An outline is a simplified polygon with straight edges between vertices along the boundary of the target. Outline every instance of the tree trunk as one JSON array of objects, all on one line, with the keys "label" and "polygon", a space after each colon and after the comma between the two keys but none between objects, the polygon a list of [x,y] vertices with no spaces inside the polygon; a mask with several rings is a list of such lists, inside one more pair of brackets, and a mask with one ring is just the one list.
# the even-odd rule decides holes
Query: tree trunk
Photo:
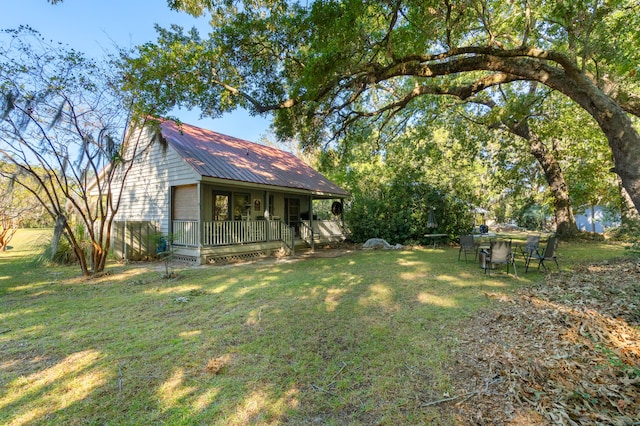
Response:
[{"label": "tree trunk", "polygon": [[94,243],[93,246],[91,256],[91,268],[93,273],[98,273],[103,272],[106,264],[107,251],[102,248],[99,244]]},{"label": "tree trunk", "polygon": [[560,165],[553,154],[541,140],[539,136],[530,130],[527,120],[525,118],[516,125],[508,126],[511,132],[523,138],[528,142],[530,152],[536,159],[539,164],[542,168],[551,193],[554,199],[554,203],[556,220],[556,233],[561,238],[569,238],[573,236],[577,233],[577,228],[568,189],[564,175]]},{"label": "tree trunk", "polygon": [[601,127],[606,135],[613,153],[615,168],[614,170],[621,180],[624,189],[635,207],[634,215],[640,212],[640,136],[637,131],[633,128],[631,121],[624,111],[618,107],[611,110],[612,113],[609,119],[608,114],[603,113],[606,117],[602,118],[602,122]]},{"label": "tree trunk", "polygon": [[640,212],[640,135],[634,127],[630,118],[620,105],[598,88],[588,77],[581,73],[576,74],[562,73],[561,77],[555,76],[544,82],[549,86],[560,91],[576,102],[594,118],[605,135],[612,151],[615,167],[613,171],[619,176],[623,187],[627,192],[637,212]]},{"label": "tree trunk", "polygon": [[54,259],[58,249],[58,246],[64,230],[67,224],[66,216],[60,214],[56,217],[55,222],[54,231],[51,243],[51,257],[50,261]]},{"label": "tree trunk", "polygon": [[99,260],[98,264],[98,268],[96,272],[102,272],[106,266],[106,262],[108,255],[110,247],[111,237],[111,233],[112,219],[108,220],[104,220],[102,226],[105,231],[105,235],[102,254]]},{"label": "tree trunk", "polygon": [[621,205],[620,204],[621,218],[622,225],[640,221],[640,216],[635,208],[634,204],[625,188],[623,187],[621,182],[618,177]]},{"label": "tree trunk", "polygon": [[11,225],[13,226],[5,228],[2,226],[0,226],[0,251],[7,251],[8,245],[17,231],[19,227]]}]

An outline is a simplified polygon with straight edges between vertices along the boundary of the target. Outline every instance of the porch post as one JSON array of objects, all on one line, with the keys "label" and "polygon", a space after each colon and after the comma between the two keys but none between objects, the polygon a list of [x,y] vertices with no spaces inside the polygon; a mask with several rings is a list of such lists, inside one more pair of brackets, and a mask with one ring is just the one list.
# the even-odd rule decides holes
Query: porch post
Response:
[{"label": "porch post", "polygon": [[167,214],[168,219],[167,228],[167,236],[171,236],[174,232],[173,225],[174,206],[175,186],[170,186],[169,197],[168,209]]},{"label": "porch post", "polygon": [[263,216],[265,217],[266,225],[266,233],[265,237],[267,242],[272,240],[271,239],[271,228],[270,224],[271,218],[271,210],[270,212],[271,207],[269,204],[269,195],[270,195],[269,191],[265,191],[264,194],[264,201],[263,206],[264,204]]},{"label": "porch post", "polygon": [[309,221],[311,233],[311,251],[313,252],[315,249],[315,243],[314,228],[313,199],[313,195],[309,195],[308,197],[309,209]]},{"label": "porch post", "polygon": [[200,180],[197,184],[197,194],[198,216],[197,222],[198,236],[198,247],[199,255],[202,250],[203,244],[203,223],[202,218],[203,214],[202,197],[202,186]]}]

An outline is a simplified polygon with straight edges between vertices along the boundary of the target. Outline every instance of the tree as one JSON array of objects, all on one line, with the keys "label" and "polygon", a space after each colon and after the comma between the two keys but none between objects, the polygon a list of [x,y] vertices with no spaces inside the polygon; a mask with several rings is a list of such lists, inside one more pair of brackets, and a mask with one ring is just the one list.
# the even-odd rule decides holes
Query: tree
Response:
[{"label": "tree", "polygon": [[20,205],[16,200],[13,182],[11,179],[7,179],[0,177],[0,251],[6,251],[9,243],[13,237],[19,226],[22,216],[29,211],[30,206],[24,204]]},{"label": "tree", "polygon": [[572,203],[579,212],[597,205],[604,207],[621,214],[621,194],[616,174],[610,173],[613,165],[610,151],[607,146],[606,140],[598,129],[583,120],[584,112],[566,103],[556,103],[553,111],[549,111],[554,120],[553,128],[547,130],[547,135],[552,138],[554,147],[567,179]]},{"label": "tree", "polygon": [[[543,107],[551,96],[545,91],[538,90],[538,84],[534,82],[523,84],[515,84],[505,87],[499,85],[485,93],[466,99],[463,104],[464,108],[460,113],[468,117],[468,121],[500,131],[505,131],[526,141],[528,151],[535,159],[539,167],[543,170],[548,190],[554,201],[554,209],[556,217],[556,231],[560,236],[569,237],[577,231],[567,184],[553,143],[546,143],[536,129],[544,125],[551,119]],[[506,150],[511,141],[507,141],[502,148]],[[518,157],[522,159],[527,156],[521,152]],[[528,177],[520,175],[519,177],[526,181]]]},{"label": "tree", "polygon": [[241,106],[257,114],[275,110],[275,123],[280,135],[299,134],[300,140],[325,143],[362,119],[376,117],[380,127],[393,115],[400,115],[419,98],[436,95],[467,99],[494,87],[520,81],[535,81],[567,97],[586,111],[606,136],[618,175],[636,207],[640,209],[640,136],[629,115],[640,116],[638,83],[640,4],[632,0],[587,1],[564,1],[438,0],[376,1],[340,0],[302,4],[280,0],[225,2],[171,0],[169,6],[195,14],[211,12],[213,30],[208,40],[201,39],[195,31],[186,34],[179,28],[159,29],[159,41],[140,46],[138,56],[130,61],[129,82],[156,111],[166,111],[175,106],[200,107],[205,115],[217,115]]},{"label": "tree", "polygon": [[445,233],[453,237],[471,231],[473,217],[470,204],[462,201],[472,200],[477,182],[475,152],[463,149],[464,144],[469,143],[468,138],[460,141],[444,127],[444,123],[434,123],[433,126],[412,128],[401,134],[378,132],[369,125],[352,129],[347,138],[334,148],[328,148],[320,153],[319,166],[322,171],[349,190],[352,196],[344,210],[353,240],[363,242],[368,238],[379,237],[393,243],[431,243],[423,236],[434,231],[429,226],[429,214],[435,207],[435,217],[438,223],[437,233]]},{"label": "tree", "polygon": [[411,244],[416,243],[427,244],[431,242],[423,236],[434,231],[430,226],[430,213],[438,223],[436,233],[445,233],[453,237],[471,231],[473,218],[469,205],[454,196],[448,189],[445,182],[437,186],[428,183],[423,171],[411,163],[399,168],[395,162],[376,161],[369,157],[367,161],[359,161],[349,170],[348,177],[352,198],[345,212],[345,217],[349,225],[354,240],[360,242],[375,237],[383,238],[391,243]]},{"label": "tree", "polygon": [[[3,31],[4,39],[0,48],[0,176],[8,178],[35,197],[55,222],[53,245],[63,236],[68,240],[85,276],[104,270],[110,243],[111,224],[118,209],[123,185],[114,185],[119,181],[125,179],[133,159],[141,149],[139,141],[127,138],[127,127],[131,119],[127,99],[117,89],[117,75],[110,75],[106,72],[115,68],[112,64],[100,64],[71,49],[46,43],[36,32],[28,28]],[[86,236],[90,247],[82,240]]]},{"label": "tree", "polygon": [[14,174],[7,177],[0,174],[0,251],[5,251],[18,228],[28,221],[37,221],[41,218],[42,210],[36,198],[15,182],[15,169],[8,165],[4,164],[0,164],[0,168],[6,172],[14,171]]}]

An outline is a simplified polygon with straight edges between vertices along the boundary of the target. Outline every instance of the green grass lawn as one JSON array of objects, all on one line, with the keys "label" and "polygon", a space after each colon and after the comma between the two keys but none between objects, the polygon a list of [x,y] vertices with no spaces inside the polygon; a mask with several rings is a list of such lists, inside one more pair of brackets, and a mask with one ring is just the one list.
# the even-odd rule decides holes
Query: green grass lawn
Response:
[{"label": "green grass lawn", "polygon": [[[421,249],[394,251],[357,251],[339,257],[180,269],[178,279],[162,280],[164,264],[110,265],[107,275],[89,280],[81,278],[77,267],[44,267],[33,263],[36,247],[46,236],[40,231],[20,232],[12,242],[13,250],[0,254],[0,423],[14,425],[37,424],[301,424],[456,424],[455,416],[444,407],[422,405],[456,393],[451,376],[451,359],[462,323],[497,302],[486,293],[509,292],[543,279],[543,273],[525,271],[520,260],[519,279],[500,271],[487,278],[474,262],[459,262],[457,248]],[[613,258],[625,254],[622,246],[599,243],[560,244],[562,269],[580,261]]]}]

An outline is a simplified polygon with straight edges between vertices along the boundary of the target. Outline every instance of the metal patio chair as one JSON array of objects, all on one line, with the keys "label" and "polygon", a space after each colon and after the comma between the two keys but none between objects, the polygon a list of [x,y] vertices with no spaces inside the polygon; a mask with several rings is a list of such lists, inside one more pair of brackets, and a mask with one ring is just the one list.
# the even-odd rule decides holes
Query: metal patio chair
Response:
[{"label": "metal patio chair", "polygon": [[540,235],[528,235],[526,239],[525,243],[523,247],[521,247],[521,252],[524,258],[526,264],[529,258],[535,253],[539,253]]},{"label": "metal patio chair", "polygon": [[538,271],[542,265],[547,273],[549,270],[543,261],[554,260],[559,272],[560,270],[559,265],[557,259],[557,251],[558,241],[557,237],[549,237],[544,252],[541,254],[536,252],[526,260],[526,266],[525,272],[528,272],[529,265],[532,259],[538,259]]},{"label": "metal patio chair", "polygon": [[486,255],[486,261],[484,265],[485,274],[491,275],[492,266],[498,264],[507,264],[507,275],[509,272],[509,265],[513,265],[514,274],[517,278],[517,272],[514,255],[512,251],[512,241],[499,240],[490,242],[490,247]]},{"label": "metal patio chair", "polygon": [[467,252],[474,252],[474,262],[477,257],[477,247],[476,247],[473,235],[460,235],[460,245],[458,259],[459,261],[463,252],[465,257],[465,262],[467,262]]}]

